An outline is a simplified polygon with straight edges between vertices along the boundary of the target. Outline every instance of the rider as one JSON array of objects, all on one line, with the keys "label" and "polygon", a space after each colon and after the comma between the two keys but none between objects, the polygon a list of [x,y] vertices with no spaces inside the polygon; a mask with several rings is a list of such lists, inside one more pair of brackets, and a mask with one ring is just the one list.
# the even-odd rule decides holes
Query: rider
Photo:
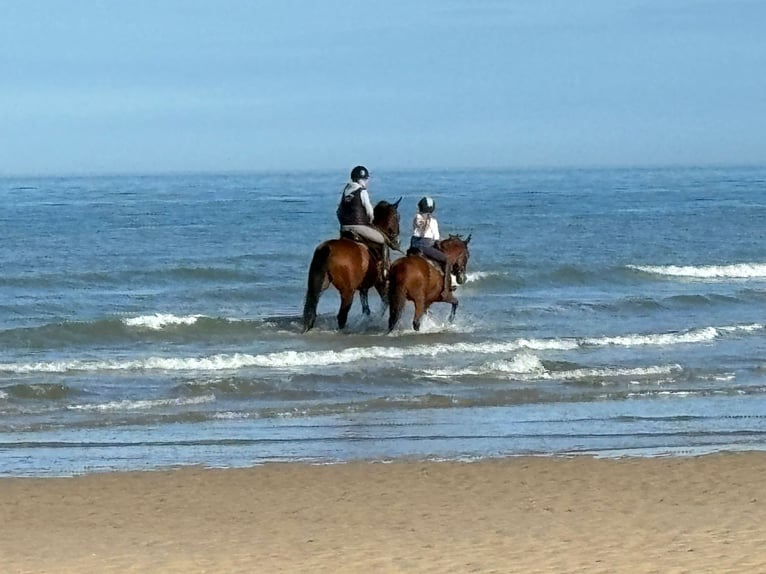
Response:
[{"label": "rider", "polygon": [[438,221],[433,214],[435,210],[435,202],[431,197],[425,196],[418,201],[418,212],[413,219],[411,243],[411,248],[420,252],[427,257],[436,261],[440,264],[444,275],[444,283],[441,295],[442,299],[448,298],[452,289],[451,276],[447,255],[436,247],[440,237]]},{"label": "rider", "polygon": [[355,166],[351,171],[350,180],[343,188],[336,213],[340,224],[340,233],[352,232],[378,246],[381,256],[378,265],[379,275],[383,281],[387,278],[389,257],[386,238],[379,230],[372,226],[373,216],[373,209],[367,189],[370,175],[366,167],[362,166]]}]

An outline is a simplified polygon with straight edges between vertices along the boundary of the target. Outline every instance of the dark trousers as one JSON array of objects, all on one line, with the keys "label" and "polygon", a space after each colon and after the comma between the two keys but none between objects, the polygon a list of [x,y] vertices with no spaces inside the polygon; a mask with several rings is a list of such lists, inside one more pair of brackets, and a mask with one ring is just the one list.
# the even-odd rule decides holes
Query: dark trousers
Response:
[{"label": "dark trousers", "polygon": [[434,246],[434,241],[426,238],[412,237],[411,240],[411,248],[418,250],[427,257],[441,263],[443,268],[447,261],[447,256],[441,251]]}]

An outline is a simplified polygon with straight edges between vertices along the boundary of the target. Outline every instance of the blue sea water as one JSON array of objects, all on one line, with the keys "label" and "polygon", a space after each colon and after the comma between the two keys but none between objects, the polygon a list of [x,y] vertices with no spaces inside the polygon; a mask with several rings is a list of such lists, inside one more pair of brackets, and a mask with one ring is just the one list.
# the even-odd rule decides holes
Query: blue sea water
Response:
[{"label": "blue sea water", "polygon": [[766,439],[766,168],[373,171],[372,200],[402,198],[402,242],[407,244],[409,223],[422,194],[434,196],[443,233],[472,234],[468,282],[455,291],[461,303],[454,323],[447,322],[448,305],[435,304],[418,334],[411,329],[412,308],[391,335],[376,294],[371,294],[372,317],[363,316],[357,299],[344,332],[334,328],[339,296],[331,290],[322,295],[316,329],[303,335],[301,316],[308,265],[315,245],[338,234],[334,211],[346,175],[332,172],[208,175],[32,178],[0,178],[0,475],[46,476],[195,464],[220,467],[248,466],[270,461],[334,461],[397,459],[471,459],[525,454],[680,455],[721,450],[765,449]]}]

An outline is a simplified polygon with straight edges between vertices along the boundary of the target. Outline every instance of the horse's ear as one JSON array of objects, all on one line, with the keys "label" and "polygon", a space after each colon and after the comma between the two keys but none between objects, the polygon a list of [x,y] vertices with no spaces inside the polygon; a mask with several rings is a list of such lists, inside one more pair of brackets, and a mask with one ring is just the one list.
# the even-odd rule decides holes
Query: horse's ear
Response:
[{"label": "horse's ear", "polygon": [[465,240],[465,245],[467,246],[471,239],[472,235],[473,234],[469,234],[469,235]]},{"label": "horse's ear", "polygon": [[392,205],[397,208],[402,199],[402,196],[400,196],[400,198]]}]

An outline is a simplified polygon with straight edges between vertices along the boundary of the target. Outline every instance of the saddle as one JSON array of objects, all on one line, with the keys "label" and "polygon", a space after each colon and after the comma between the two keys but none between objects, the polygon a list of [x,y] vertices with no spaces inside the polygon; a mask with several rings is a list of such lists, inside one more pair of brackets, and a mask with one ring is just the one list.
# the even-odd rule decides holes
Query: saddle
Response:
[{"label": "saddle", "polygon": [[414,247],[410,247],[405,254],[408,256],[419,256],[427,262],[438,271],[443,275],[443,269],[441,263],[429,257],[421,251]]},{"label": "saddle", "polygon": [[385,255],[384,251],[385,247],[380,244],[371,241],[352,231],[345,230],[340,232],[340,237],[362,244],[368,249],[372,257],[379,269],[379,273],[385,275],[384,270],[386,273],[388,269],[384,269],[384,261]]},{"label": "saddle", "polygon": [[340,231],[340,237],[347,239],[367,245],[370,242],[366,240],[361,236],[353,231],[346,230]]}]

